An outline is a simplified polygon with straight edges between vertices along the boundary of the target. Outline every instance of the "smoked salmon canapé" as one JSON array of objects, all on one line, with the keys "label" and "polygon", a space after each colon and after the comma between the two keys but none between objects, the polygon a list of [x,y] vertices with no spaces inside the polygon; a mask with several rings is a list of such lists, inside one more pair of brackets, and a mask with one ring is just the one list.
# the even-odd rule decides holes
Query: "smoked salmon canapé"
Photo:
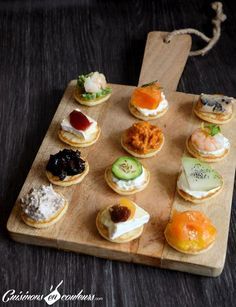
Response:
[{"label": "smoked salmon canap\u00e9", "polygon": [[181,212],[177,211],[174,211],[171,218],[167,225],[164,233],[167,243],[173,248],[182,253],[189,254],[198,254],[207,251],[211,247],[212,247],[215,241],[217,233],[216,227],[212,224],[211,220],[207,217],[200,211],[185,211]]},{"label": "smoked salmon canap\u00e9", "polygon": [[202,123],[201,127],[195,130],[192,134],[187,140],[186,145],[189,153],[196,158],[202,161],[209,162],[216,162],[221,160],[225,158],[228,154],[230,150],[230,143],[228,139],[221,133],[221,129],[218,125],[214,124],[210,124]]},{"label": "smoked salmon canap\u00e9", "polygon": [[135,157],[142,158],[147,158],[151,157],[155,155],[160,151],[163,146],[164,142],[164,135],[162,131],[158,126],[150,124],[150,123],[145,121],[141,121],[135,123],[128,129],[124,131],[121,137],[121,145],[127,152]]},{"label": "smoked salmon canap\u00e9", "polygon": [[235,98],[222,95],[218,94],[208,95],[210,94],[201,94],[198,101],[197,102],[194,106],[194,113],[201,119],[211,123],[218,124],[223,124],[229,122],[233,117],[233,112],[234,104],[236,100]]},{"label": "smoked salmon canap\u00e9", "polygon": [[76,101],[83,105],[90,106],[94,106],[106,101],[110,98],[112,91],[111,87],[109,87],[106,81],[104,74],[100,73],[96,71],[97,72],[92,72],[88,74],[78,76],[77,81],[77,82],[74,93],[74,97]]},{"label": "smoked salmon canap\u00e9", "polygon": [[158,118],[162,116],[167,112],[168,108],[168,101],[167,101],[162,88],[156,80],[152,82],[147,84],[142,85],[141,87],[137,87],[133,92],[129,104],[129,109],[132,115],[138,119],[147,120],[152,120]]}]

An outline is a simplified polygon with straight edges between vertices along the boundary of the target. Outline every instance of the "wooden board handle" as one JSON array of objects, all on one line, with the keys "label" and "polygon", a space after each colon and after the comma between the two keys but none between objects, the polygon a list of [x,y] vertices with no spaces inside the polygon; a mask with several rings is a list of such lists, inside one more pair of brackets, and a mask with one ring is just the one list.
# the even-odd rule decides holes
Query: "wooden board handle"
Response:
[{"label": "wooden board handle", "polygon": [[165,43],[163,39],[167,34],[167,32],[158,32],[154,31],[149,33],[147,39],[143,61],[138,85],[150,82],[154,80],[158,80],[164,88],[174,91],[176,90],[179,81],[186,63],[191,47],[191,35],[180,35],[173,37],[170,43]]}]

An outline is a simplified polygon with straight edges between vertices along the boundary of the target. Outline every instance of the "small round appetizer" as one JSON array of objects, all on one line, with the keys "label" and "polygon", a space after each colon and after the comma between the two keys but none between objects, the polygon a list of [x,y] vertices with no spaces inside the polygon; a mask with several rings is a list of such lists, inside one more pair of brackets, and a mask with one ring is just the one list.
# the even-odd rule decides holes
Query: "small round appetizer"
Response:
[{"label": "small round appetizer", "polygon": [[109,241],[116,243],[124,243],[129,242],[141,236],[143,229],[143,225],[147,223],[150,217],[148,213],[136,204],[130,200],[124,198],[120,199],[119,203],[115,205],[106,207],[99,212],[96,219],[96,224],[98,231],[102,237]]},{"label": "small round appetizer", "polygon": [[119,158],[110,166],[106,168],[105,173],[105,179],[108,185],[117,193],[121,195],[128,195],[136,193],[141,191],[146,188],[149,182],[150,178],[150,174],[148,170],[136,159],[132,157],[128,157],[124,156]]},{"label": "small round appetizer", "polygon": [[161,87],[157,81],[152,82],[147,84],[142,85],[141,87],[137,87],[132,94],[131,99],[129,103],[129,109],[132,115],[138,119],[147,120],[152,120],[158,118],[162,116],[167,112],[168,108],[168,102],[166,99]]},{"label": "small round appetizer", "polygon": [[177,185],[177,190],[180,196],[187,201],[194,203],[200,203],[204,201],[208,200],[215,196],[222,190],[223,186],[223,180],[222,176],[209,165],[206,163],[202,162],[197,159],[188,157],[182,157],[182,170],[178,178]]},{"label": "small round appetizer", "polygon": [[165,229],[164,233],[166,240],[170,246],[180,252],[188,254],[198,254],[206,251],[213,246],[216,236],[217,232],[215,227],[212,223],[209,218],[199,211],[186,211],[182,212],[174,211],[172,216],[170,220]]},{"label": "small round appetizer", "polygon": [[60,194],[54,191],[51,185],[47,186],[43,185],[38,188],[39,189],[34,188],[30,190],[30,191],[25,197],[21,198],[21,208],[22,212],[21,213],[22,220],[28,225],[35,228],[45,228],[50,226],[56,223],[66,212],[68,207],[68,203],[64,197]]},{"label": "small round appetizer", "polygon": [[74,93],[74,97],[76,101],[83,105],[90,106],[94,106],[106,101],[110,98],[112,90],[107,84],[106,80],[104,75],[98,72],[91,72],[91,73],[84,75],[80,75],[77,80],[77,83],[76,88]]},{"label": "small round appetizer", "polygon": [[186,146],[190,154],[200,160],[207,162],[216,162],[221,160],[226,157],[229,152],[230,148],[230,144],[228,139],[224,137],[221,131],[220,127],[215,124],[206,124],[202,123],[201,128],[196,129],[191,136],[187,139]]},{"label": "small round appetizer", "polygon": [[95,143],[98,139],[100,135],[101,130],[96,121],[90,117],[81,112],[79,109],[76,109],[70,113],[68,117],[64,119],[61,123],[61,127],[58,133],[59,138],[65,143],[71,146],[76,147],[87,147]]},{"label": "small round appetizer", "polygon": [[164,135],[160,128],[154,125],[152,125],[148,122],[142,121],[134,124],[122,134],[121,140],[121,144],[124,149],[134,157],[143,158],[148,158],[153,156],[157,154],[161,149],[164,143]]},{"label": "small round appetizer", "polygon": [[80,153],[78,150],[74,151],[70,149],[65,149],[61,151],[54,155],[51,155],[46,167],[46,174],[49,181],[54,184],[60,186],[70,186],[81,182],[89,172],[89,166],[88,162],[84,160],[80,157]]},{"label": "small round appetizer", "polygon": [[233,117],[233,104],[236,100],[232,97],[228,97],[223,95],[215,94],[216,95],[201,94],[199,99],[195,105],[194,107],[194,111],[197,116],[202,119],[208,122],[218,124],[223,124],[229,122]]}]

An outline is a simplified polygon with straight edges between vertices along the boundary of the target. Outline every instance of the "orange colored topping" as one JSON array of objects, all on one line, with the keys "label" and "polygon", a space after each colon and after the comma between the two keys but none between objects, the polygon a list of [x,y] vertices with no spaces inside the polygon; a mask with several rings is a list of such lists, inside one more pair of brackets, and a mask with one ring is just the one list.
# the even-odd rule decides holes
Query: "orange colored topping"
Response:
[{"label": "orange colored topping", "polygon": [[197,252],[205,249],[215,240],[217,231],[211,221],[202,213],[198,211],[187,211],[181,212],[175,211],[172,216],[171,220],[167,225],[165,231],[165,236],[168,242],[171,246],[175,247],[179,250],[187,252]]},{"label": "orange colored topping", "polygon": [[162,131],[157,126],[153,125],[152,126],[149,122],[141,121],[143,122],[138,122],[133,124],[126,132],[125,139],[124,141],[126,146],[130,147],[133,150],[138,153],[143,154],[144,154],[153,149],[158,149],[163,141],[163,136],[164,138]]},{"label": "orange colored topping", "polygon": [[161,101],[161,89],[158,83],[154,83],[143,87],[139,87],[135,89],[131,97],[131,102],[132,104],[141,108],[152,109],[156,109],[159,105]]}]

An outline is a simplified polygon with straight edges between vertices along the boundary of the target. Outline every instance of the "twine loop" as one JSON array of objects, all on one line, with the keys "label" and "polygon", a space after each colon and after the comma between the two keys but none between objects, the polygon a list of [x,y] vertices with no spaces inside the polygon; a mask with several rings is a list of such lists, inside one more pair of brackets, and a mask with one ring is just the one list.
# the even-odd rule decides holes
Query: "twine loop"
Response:
[{"label": "twine loop", "polygon": [[204,48],[198,50],[192,51],[191,50],[189,56],[196,56],[200,55],[204,56],[208,51],[210,51],[217,42],[219,39],[221,35],[221,23],[225,21],[227,17],[223,12],[223,6],[221,2],[213,2],[211,5],[212,9],[216,11],[216,16],[212,19],[213,29],[213,34],[212,38],[211,38],[207,36],[203,33],[195,29],[191,28],[190,28],[175,30],[171,32],[165,37],[164,41],[165,43],[169,43],[173,37],[177,35],[188,34],[193,34],[198,36],[203,40],[208,43]]}]

